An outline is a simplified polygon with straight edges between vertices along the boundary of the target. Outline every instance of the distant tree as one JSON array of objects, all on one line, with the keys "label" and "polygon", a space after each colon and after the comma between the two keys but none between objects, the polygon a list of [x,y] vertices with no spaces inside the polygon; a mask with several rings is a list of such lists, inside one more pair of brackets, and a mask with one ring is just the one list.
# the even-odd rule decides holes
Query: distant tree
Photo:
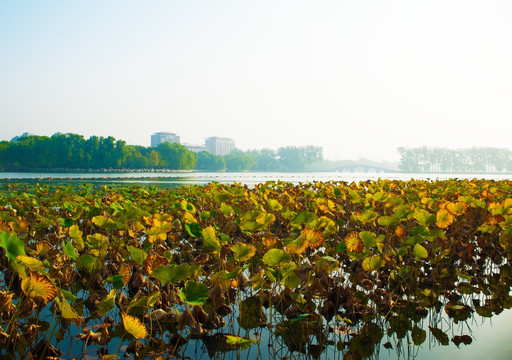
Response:
[{"label": "distant tree", "polygon": [[149,167],[149,163],[148,158],[143,155],[145,152],[145,148],[142,146],[137,146],[129,145],[125,147],[126,154],[124,162],[124,167],[132,169],[140,169]]},{"label": "distant tree", "polygon": [[149,154],[148,155],[148,166],[152,168],[159,167],[162,160],[160,159],[162,158],[160,154],[157,150],[151,150]]},{"label": "distant tree", "polygon": [[305,169],[309,165],[322,160],[323,158],[323,151],[321,147],[314,146],[296,147],[289,146],[285,147],[279,148],[277,152],[280,164],[284,170],[295,171],[300,171]]},{"label": "distant tree", "polygon": [[167,141],[158,145],[156,149],[160,155],[161,159],[160,166],[171,169],[188,170],[194,168],[197,158],[196,154],[194,152],[190,151],[183,145],[177,143],[169,144]]},{"label": "distant tree", "polygon": [[397,149],[401,156],[399,167],[401,171],[410,172],[426,172],[473,173],[512,172],[512,153],[509,149],[485,148],[454,149],[422,147],[420,148],[407,148],[401,147]]},{"label": "distant tree", "polygon": [[222,156],[218,156],[211,153],[207,151],[201,151],[197,153],[197,161],[195,165],[195,169],[198,170],[217,171],[226,169],[226,164],[225,160]]},{"label": "distant tree", "polygon": [[269,149],[263,149],[258,151],[254,151],[257,160],[253,170],[264,171],[275,171],[280,169],[280,165],[278,160],[276,151]]},{"label": "distant tree", "polygon": [[233,152],[224,156],[227,171],[242,171],[251,170],[255,165],[257,161],[257,155],[247,152],[243,152],[239,150]]}]

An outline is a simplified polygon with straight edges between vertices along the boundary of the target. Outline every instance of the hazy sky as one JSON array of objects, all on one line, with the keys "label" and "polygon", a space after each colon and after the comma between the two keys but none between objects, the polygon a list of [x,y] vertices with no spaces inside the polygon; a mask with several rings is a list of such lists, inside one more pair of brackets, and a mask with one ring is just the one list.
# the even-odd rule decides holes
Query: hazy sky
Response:
[{"label": "hazy sky", "polygon": [[327,159],[355,159],[362,157],[378,160],[400,160],[395,147],[440,146],[453,148],[477,146],[512,147],[512,1],[471,0],[385,1],[380,0],[326,1],[271,0],[245,1],[155,1],[110,0],[64,1],[20,1],[0,1],[0,140],[8,140],[24,132],[47,136],[59,131],[85,135],[112,136],[132,144],[150,146],[150,134],[160,131],[176,132],[185,143],[203,143],[205,137],[214,136],[232,137],[240,149],[276,148],[289,145],[320,145]]}]

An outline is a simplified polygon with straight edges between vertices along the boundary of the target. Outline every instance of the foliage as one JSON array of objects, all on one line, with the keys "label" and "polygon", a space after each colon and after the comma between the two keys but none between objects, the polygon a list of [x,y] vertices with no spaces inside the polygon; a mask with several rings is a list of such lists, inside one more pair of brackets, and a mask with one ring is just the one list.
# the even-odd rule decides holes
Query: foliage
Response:
[{"label": "foliage", "polygon": [[455,149],[422,147],[420,148],[409,148],[401,147],[397,149],[401,156],[399,168],[404,172],[419,173],[427,173],[431,172],[440,173],[496,173],[512,173],[512,151],[508,149],[492,148],[488,147],[484,148]]},{"label": "foliage", "polygon": [[[427,339],[449,345],[449,330],[439,314],[444,314],[456,324],[476,316],[491,317],[510,307],[512,228],[512,182],[475,180],[415,181],[378,180],[356,183],[334,182],[293,185],[277,181],[253,186],[213,184],[172,189],[131,187],[88,189],[34,187],[16,190],[15,185],[0,194],[0,354],[18,357],[54,357],[67,350],[59,343],[75,329],[76,339],[105,353],[111,341],[131,343],[117,348],[135,353],[137,358],[180,355],[186,343],[199,338],[210,352],[241,351],[262,340],[233,329],[234,322],[246,330],[272,328],[274,339],[290,351],[318,358],[324,351],[342,351],[345,358],[367,358],[377,353],[377,347],[388,340],[412,339],[406,346],[421,346]],[[456,346],[472,343],[470,335],[460,334],[450,339]]]},{"label": "foliage", "polygon": [[214,155],[207,151],[202,151],[196,154],[180,144],[166,142],[159,144],[156,148],[128,145],[123,140],[116,140],[112,137],[101,137],[93,136],[86,140],[81,135],[58,133],[50,137],[31,135],[19,137],[14,141],[5,141],[0,143],[0,168],[13,170],[86,169],[136,169],[161,168],[179,170],[226,171],[240,171],[253,170],[260,171],[303,170],[322,159],[322,148],[312,146],[279,148],[277,152],[269,149],[245,152],[237,150],[227,155],[221,156]]},{"label": "foliage", "polygon": [[189,170],[194,168],[197,158],[196,154],[190,151],[183,145],[176,143],[171,144],[167,142],[165,142],[158,145],[156,149],[160,155],[161,159],[159,165],[164,168]]},{"label": "foliage", "polygon": [[197,155],[197,161],[195,165],[195,169],[197,170],[212,171],[216,171],[225,170],[226,166],[226,162],[224,157],[215,155],[207,151],[200,151]]}]

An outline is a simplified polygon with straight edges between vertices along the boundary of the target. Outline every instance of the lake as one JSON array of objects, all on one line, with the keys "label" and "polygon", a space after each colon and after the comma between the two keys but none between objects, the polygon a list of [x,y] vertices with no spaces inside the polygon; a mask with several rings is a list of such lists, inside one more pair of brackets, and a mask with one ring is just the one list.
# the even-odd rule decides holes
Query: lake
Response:
[{"label": "lake", "polygon": [[411,179],[440,180],[453,178],[462,179],[471,179],[475,178],[482,179],[499,180],[512,179],[512,174],[460,174],[376,173],[324,172],[128,172],[96,173],[92,172],[82,173],[36,173],[0,172],[0,182],[37,182],[41,184],[72,183],[83,183],[88,182],[96,184],[154,184],[175,186],[188,185],[204,185],[211,182],[226,183],[241,183],[249,186],[270,181],[282,181],[295,184],[319,181],[336,181],[355,182],[380,179],[401,180],[407,181]]}]

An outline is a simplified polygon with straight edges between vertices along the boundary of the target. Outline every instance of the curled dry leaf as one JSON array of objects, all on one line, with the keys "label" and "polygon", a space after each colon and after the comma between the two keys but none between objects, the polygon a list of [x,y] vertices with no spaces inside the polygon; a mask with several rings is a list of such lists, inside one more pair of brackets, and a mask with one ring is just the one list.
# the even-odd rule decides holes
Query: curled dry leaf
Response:
[{"label": "curled dry leaf", "polygon": [[47,277],[35,272],[31,272],[29,276],[22,280],[21,286],[24,293],[30,298],[37,301],[41,301],[47,303],[51,301],[57,294],[57,289]]}]

